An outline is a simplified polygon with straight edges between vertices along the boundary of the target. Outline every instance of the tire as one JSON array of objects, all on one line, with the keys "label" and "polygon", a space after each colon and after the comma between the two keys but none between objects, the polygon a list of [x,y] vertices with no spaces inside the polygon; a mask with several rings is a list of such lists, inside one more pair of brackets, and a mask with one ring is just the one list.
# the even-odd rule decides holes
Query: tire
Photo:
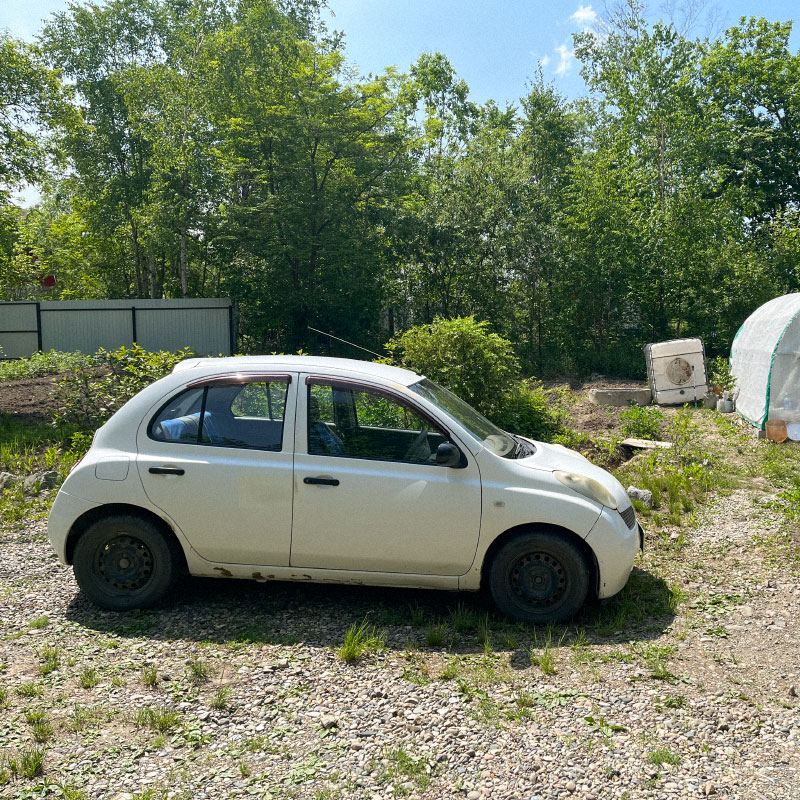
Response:
[{"label": "tire", "polygon": [[559,534],[549,531],[534,531],[518,535],[501,546],[491,562],[489,573],[489,588],[495,603],[501,612],[514,619],[537,624],[562,622],[573,616],[583,605],[589,592],[590,574],[584,557],[575,545]]},{"label": "tire", "polygon": [[90,526],[81,536],[76,544],[73,561],[74,575],[81,590],[96,605],[105,609],[121,611],[155,606],[162,600],[177,579],[180,560],[176,545],[168,540],[160,530],[150,522],[139,517],[122,515],[101,519]]}]

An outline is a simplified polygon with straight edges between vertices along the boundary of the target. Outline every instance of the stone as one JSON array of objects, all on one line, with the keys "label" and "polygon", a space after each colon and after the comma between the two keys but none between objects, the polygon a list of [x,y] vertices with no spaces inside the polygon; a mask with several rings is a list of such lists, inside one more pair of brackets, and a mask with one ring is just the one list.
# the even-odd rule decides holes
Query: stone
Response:
[{"label": "stone", "polygon": [[713,782],[709,781],[704,784],[703,788],[703,792],[707,797],[716,793],[716,788]]},{"label": "stone", "polygon": [[571,780],[569,781],[568,781],[565,788],[566,788],[568,792],[573,792],[577,789],[575,781]]},{"label": "stone", "polygon": [[652,491],[631,485],[627,489],[627,494],[629,498],[637,500],[642,503],[645,507],[649,508],[652,507],[653,501]]},{"label": "stone", "polygon": [[338,727],[339,722],[337,717],[333,715],[327,714],[322,716],[320,722],[323,728],[327,730],[333,728]]},{"label": "stone", "polygon": [[650,388],[632,387],[620,387],[611,389],[593,389],[588,392],[589,401],[599,405],[619,406],[626,407],[632,405],[645,406],[651,404],[652,394]]},{"label": "stone", "polygon": [[37,472],[27,476],[22,481],[22,488],[26,495],[36,494],[38,491],[56,488],[62,479],[59,472],[52,470],[47,471]]},{"label": "stone", "polygon": [[14,484],[18,480],[18,476],[8,472],[0,472],[0,491]]}]

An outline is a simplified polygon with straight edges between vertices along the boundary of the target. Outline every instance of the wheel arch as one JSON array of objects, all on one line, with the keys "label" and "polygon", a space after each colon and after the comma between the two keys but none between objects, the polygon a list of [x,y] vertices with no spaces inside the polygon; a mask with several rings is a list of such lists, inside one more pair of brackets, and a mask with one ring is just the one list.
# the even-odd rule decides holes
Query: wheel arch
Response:
[{"label": "wheel arch", "polygon": [[183,572],[189,571],[183,546],[171,526],[163,519],[151,511],[136,505],[121,503],[113,503],[95,507],[87,511],[75,520],[68,534],[65,549],[66,564],[72,564],[76,544],[83,533],[93,524],[101,519],[120,515],[135,516],[154,525],[161,531],[165,538],[173,544],[175,551],[180,557],[180,567]]},{"label": "wheel arch", "polygon": [[485,591],[488,587],[488,574],[496,553],[507,542],[521,534],[533,532],[549,532],[557,535],[575,545],[583,557],[590,574],[590,592],[596,598],[598,594],[600,574],[598,562],[595,553],[585,540],[574,532],[564,527],[548,523],[528,523],[515,526],[505,531],[494,539],[484,554],[481,570],[481,589]]}]

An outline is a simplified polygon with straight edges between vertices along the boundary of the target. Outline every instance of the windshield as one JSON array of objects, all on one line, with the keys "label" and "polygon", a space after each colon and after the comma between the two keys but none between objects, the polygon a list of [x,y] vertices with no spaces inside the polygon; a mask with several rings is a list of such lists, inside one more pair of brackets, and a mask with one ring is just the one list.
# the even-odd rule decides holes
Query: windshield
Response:
[{"label": "windshield", "polygon": [[409,389],[434,404],[445,412],[471,433],[489,449],[496,454],[507,458],[514,458],[518,448],[518,443],[508,434],[500,429],[468,404],[448,390],[426,378],[408,387]]}]

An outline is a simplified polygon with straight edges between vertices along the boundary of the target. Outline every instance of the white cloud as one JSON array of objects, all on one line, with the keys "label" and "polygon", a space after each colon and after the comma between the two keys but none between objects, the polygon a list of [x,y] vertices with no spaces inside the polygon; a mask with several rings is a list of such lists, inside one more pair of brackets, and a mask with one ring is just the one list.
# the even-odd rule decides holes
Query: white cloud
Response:
[{"label": "white cloud", "polygon": [[557,75],[565,75],[569,73],[571,69],[574,56],[574,51],[569,48],[565,43],[556,48],[556,51],[559,55],[559,63],[555,70]]},{"label": "white cloud", "polygon": [[551,59],[549,55],[546,55],[539,59],[539,64],[542,69],[546,68],[550,63]]},{"label": "white cloud", "polygon": [[597,20],[597,14],[591,4],[586,6],[580,5],[577,10],[569,18],[584,29],[590,28]]}]

